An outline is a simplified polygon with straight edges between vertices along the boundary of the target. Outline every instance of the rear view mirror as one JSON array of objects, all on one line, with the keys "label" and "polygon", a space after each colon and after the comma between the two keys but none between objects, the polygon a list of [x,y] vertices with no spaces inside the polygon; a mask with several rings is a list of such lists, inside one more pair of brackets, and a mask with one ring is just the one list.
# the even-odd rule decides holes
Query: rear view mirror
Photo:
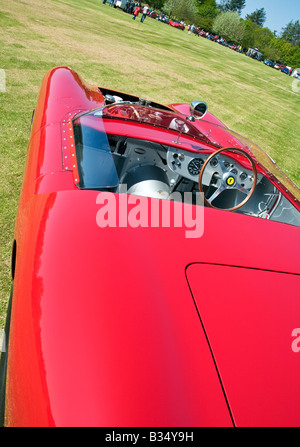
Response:
[{"label": "rear view mirror", "polygon": [[193,118],[195,119],[199,119],[203,118],[207,111],[207,104],[203,101],[195,100],[197,101],[193,101],[190,105],[190,112]]}]

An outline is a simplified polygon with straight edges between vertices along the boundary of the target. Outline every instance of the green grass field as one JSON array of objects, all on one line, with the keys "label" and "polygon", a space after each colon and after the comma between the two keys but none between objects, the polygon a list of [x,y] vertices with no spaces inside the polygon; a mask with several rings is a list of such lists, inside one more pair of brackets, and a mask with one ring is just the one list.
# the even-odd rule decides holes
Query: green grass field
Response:
[{"label": "green grass field", "polygon": [[267,152],[299,187],[300,183],[299,155],[300,149],[299,114],[300,86],[292,89],[293,79],[243,55],[234,52],[217,44],[176,29],[148,17],[143,24],[121,11],[102,4],[101,0],[0,0],[0,68],[5,74],[5,91],[0,93],[0,134],[1,142],[0,209],[1,249],[0,272],[0,328],[4,326],[5,313],[10,287],[10,258],[15,218],[22,181],[32,112],[35,105],[41,81],[47,70],[57,65],[67,65],[76,70],[83,79],[91,83],[123,91],[164,103],[187,102],[197,99],[206,101],[211,112],[216,115],[229,127],[253,140]]}]

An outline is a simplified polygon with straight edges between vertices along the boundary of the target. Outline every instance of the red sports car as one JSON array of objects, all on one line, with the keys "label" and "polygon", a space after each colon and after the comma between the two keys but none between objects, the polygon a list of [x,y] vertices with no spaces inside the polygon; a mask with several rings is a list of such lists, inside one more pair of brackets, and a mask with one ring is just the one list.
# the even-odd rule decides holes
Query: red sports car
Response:
[{"label": "red sports car", "polygon": [[4,348],[1,358],[1,423],[7,426],[193,427],[204,426],[300,426],[300,256],[300,191],[260,148],[227,128],[208,111],[205,103],[162,105],[136,96],[86,84],[71,68],[57,67],[48,72],[43,80],[32,123],[28,154],[15,229],[12,260],[12,291],[7,317]]},{"label": "red sports car", "polygon": [[185,27],[184,23],[183,23],[179,21],[177,21],[169,20],[169,25],[178,29],[184,30],[185,28]]}]

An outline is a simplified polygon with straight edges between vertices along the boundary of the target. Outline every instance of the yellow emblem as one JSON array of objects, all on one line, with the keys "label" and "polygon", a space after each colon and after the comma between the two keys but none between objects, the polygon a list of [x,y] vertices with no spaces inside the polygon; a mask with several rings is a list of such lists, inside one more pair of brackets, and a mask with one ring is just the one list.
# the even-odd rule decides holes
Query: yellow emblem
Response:
[{"label": "yellow emblem", "polygon": [[229,177],[228,177],[226,181],[227,185],[232,186],[235,182],[235,178],[231,176]]}]

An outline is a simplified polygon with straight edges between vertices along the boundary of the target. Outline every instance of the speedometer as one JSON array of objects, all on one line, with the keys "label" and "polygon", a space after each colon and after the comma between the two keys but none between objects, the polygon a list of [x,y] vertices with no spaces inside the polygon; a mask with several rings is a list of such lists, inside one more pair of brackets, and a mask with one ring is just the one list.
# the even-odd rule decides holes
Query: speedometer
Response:
[{"label": "speedometer", "polygon": [[195,176],[200,174],[201,169],[204,163],[204,161],[200,158],[196,158],[192,160],[191,160],[188,165],[188,171],[191,175]]}]

